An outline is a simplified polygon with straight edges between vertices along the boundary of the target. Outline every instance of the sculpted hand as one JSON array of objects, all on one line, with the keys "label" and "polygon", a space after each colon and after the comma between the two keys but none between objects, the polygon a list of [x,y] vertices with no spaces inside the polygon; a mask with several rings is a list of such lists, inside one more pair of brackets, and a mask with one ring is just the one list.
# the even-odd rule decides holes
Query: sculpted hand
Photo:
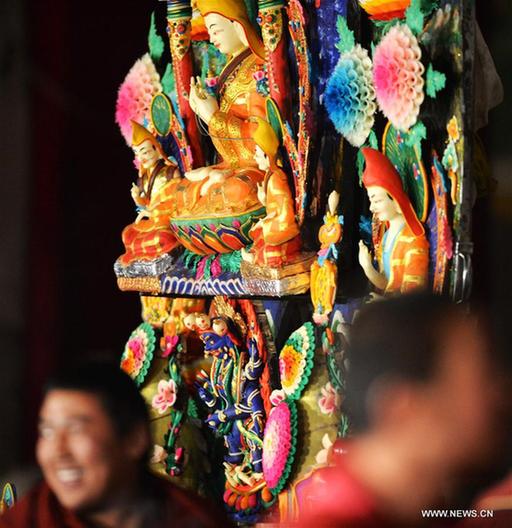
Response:
[{"label": "sculpted hand", "polygon": [[208,124],[214,114],[219,109],[217,101],[215,98],[207,94],[201,85],[201,81],[199,77],[195,78],[191,76],[190,86],[189,103],[193,111],[204,121]]},{"label": "sculpted hand", "polygon": [[190,171],[185,172],[184,176],[189,180],[192,181],[199,181],[204,179],[208,176],[210,171],[210,167],[199,167],[201,168],[194,169]]},{"label": "sculpted hand", "polygon": [[141,211],[140,211],[136,218],[135,223],[139,223],[141,220],[145,219],[149,219],[151,216],[151,211],[145,209]]},{"label": "sculpted hand", "polygon": [[266,205],[266,192],[263,183],[258,183],[257,186],[257,193],[258,199],[261,203],[262,205]]},{"label": "sculpted hand", "polygon": [[372,258],[370,254],[369,250],[362,240],[359,243],[359,250],[358,257],[359,263],[365,272],[371,268],[373,268]]},{"label": "sculpted hand", "polygon": [[132,186],[130,191],[131,193],[132,199],[134,200],[135,204],[140,205],[140,188],[134,183],[132,183]]}]

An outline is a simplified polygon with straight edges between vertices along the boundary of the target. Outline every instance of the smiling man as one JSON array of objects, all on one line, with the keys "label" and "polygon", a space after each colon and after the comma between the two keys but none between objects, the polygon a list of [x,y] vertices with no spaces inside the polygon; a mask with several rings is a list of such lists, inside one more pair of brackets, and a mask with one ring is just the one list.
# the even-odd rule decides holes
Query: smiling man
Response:
[{"label": "smiling man", "polygon": [[36,450],[37,459],[45,480],[37,486],[12,509],[0,517],[0,527],[50,527],[55,528],[110,527],[143,528],[172,526],[189,527],[227,526],[225,522],[191,493],[182,491],[169,483],[150,476],[145,468],[150,441],[146,406],[131,379],[116,367],[95,364],[71,371],[53,380],[48,386],[40,412],[39,435]]}]

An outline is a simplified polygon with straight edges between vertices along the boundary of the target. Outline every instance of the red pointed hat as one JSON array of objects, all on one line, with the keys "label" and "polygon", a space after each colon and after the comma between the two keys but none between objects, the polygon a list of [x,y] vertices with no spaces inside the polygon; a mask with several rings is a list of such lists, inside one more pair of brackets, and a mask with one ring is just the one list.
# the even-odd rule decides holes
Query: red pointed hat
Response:
[{"label": "red pointed hat", "polygon": [[364,146],[361,151],[365,159],[366,165],[362,178],[363,183],[366,188],[373,186],[377,186],[383,188],[397,203],[402,213],[407,224],[415,236],[420,236],[424,234],[424,229],[413,208],[410,200],[403,188],[402,182],[398,173],[388,158],[378,150]]}]

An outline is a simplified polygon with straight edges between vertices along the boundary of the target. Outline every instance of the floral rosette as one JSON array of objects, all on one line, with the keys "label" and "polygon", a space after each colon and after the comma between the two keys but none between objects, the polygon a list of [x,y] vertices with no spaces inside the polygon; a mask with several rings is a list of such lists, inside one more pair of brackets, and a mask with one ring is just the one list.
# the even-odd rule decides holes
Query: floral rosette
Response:
[{"label": "floral rosette", "polygon": [[373,78],[377,101],[381,110],[395,128],[405,132],[416,123],[421,105],[424,99],[424,67],[421,61],[421,51],[416,38],[407,25],[401,24],[392,27],[375,49],[373,57]]},{"label": "floral rosette", "polygon": [[299,398],[303,390],[309,379],[313,365],[313,359],[315,347],[315,342],[314,327],[312,323],[308,322],[291,334],[280,353],[279,358],[279,366],[281,383],[282,389],[288,399],[295,400]]},{"label": "floral rosette", "polygon": [[297,410],[293,401],[283,401],[272,409],[267,420],[264,432],[262,461],[264,478],[268,487],[274,495],[277,495],[284,487],[291,470],[296,449],[297,429]]},{"label": "floral rosette", "polygon": [[338,132],[344,136],[353,146],[360,147],[366,140],[374,124],[374,115],[376,108],[372,76],[372,62],[366,49],[357,44],[350,50],[341,55],[337,65],[327,83],[323,101],[328,111],[330,118]]},{"label": "floral rosette", "polygon": [[132,333],[126,344],[121,360],[121,366],[122,370],[129,374],[138,386],[142,384],[146,376],[154,354],[156,338],[153,328],[147,323],[141,323]]},{"label": "floral rosette", "polygon": [[140,124],[145,124],[149,119],[151,103],[154,95],[162,91],[162,86],[160,81],[160,77],[149,54],[145,54],[141,59],[137,60],[130,70],[119,89],[116,105],[116,110],[115,119],[120,128],[122,134],[128,145],[131,145],[132,135],[132,129],[131,120],[138,122]]}]

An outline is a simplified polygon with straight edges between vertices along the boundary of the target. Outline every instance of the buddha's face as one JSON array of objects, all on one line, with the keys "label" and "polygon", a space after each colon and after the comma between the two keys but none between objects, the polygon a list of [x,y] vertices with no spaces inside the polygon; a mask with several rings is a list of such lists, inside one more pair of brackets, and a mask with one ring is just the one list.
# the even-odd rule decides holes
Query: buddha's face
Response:
[{"label": "buddha's face", "polygon": [[149,169],[153,167],[161,157],[158,151],[155,147],[150,140],[144,140],[140,145],[134,146],[132,148],[136,158],[144,169]]},{"label": "buddha's face", "polygon": [[204,18],[205,24],[208,31],[211,43],[222,53],[229,55],[235,54],[245,48],[248,44],[241,26],[238,22],[234,22],[216,13],[209,13]]},{"label": "buddha's face", "polygon": [[368,196],[370,201],[370,210],[377,218],[380,222],[389,222],[402,214],[396,202],[392,199],[384,188],[376,186],[372,186],[367,189]]},{"label": "buddha's face", "polygon": [[256,162],[259,169],[263,171],[266,171],[269,167],[270,166],[268,157],[262,149],[257,145],[256,144],[254,159]]}]

